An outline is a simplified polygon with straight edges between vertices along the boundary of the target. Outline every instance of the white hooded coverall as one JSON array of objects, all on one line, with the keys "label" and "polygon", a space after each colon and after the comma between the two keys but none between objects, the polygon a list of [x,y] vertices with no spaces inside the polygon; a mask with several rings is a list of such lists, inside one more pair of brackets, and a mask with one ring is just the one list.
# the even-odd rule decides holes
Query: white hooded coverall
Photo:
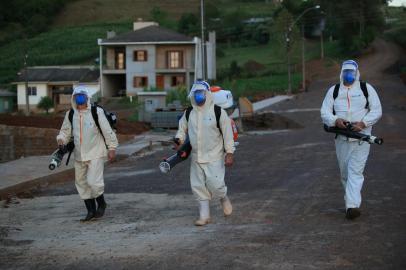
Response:
[{"label": "white hooded coverall", "polygon": [[[323,123],[329,126],[335,126],[336,119],[340,118],[350,122],[363,122],[366,127],[361,133],[371,135],[372,126],[381,118],[382,112],[380,100],[375,90],[371,85],[367,84],[369,108],[365,109],[366,99],[361,89],[359,79],[360,75],[357,68],[352,65],[343,65],[340,77],[340,86],[337,98],[333,99],[334,85],[329,89],[326,95],[321,108],[321,116]],[[346,208],[359,208],[361,204],[361,191],[364,179],[363,173],[369,153],[370,147],[369,143],[356,140],[340,135],[335,139],[336,153],[341,175],[341,180],[345,193],[344,197]],[[348,87],[343,84],[342,77],[342,71],[345,69],[352,69],[357,70],[356,80],[352,85]],[[332,114],[334,108],[336,115]]]},{"label": "white hooded coverall", "polygon": [[225,152],[233,154],[235,150],[232,128],[230,119],[225,111],[221,108],[221,115],[219,122],[222,134],[217,126],[212,93],[209,91],[206,92],[206,103],[202,106],[197,106],[191,97],[193,109],[190,113],[188,121],[184,113],[179,122],[179,128],[176,136],[183,144],[188,134],[192,148],[191,157],[190,180],[192,191],[197,200],[203,201],[215,198],[224,198],[227,194],[227,188],[224,181],[225,171],[224,160]]},{"label": "white hooded coverall", "polygon": [[72,121],[73,129],[69,119],[69,110],[66,114],[59,134],[57,140],[61,139],[65,144],[70,141],[72,134],[75,146],[74,150],[75,168],[75,185],[82,200],[96,198],[104,193],[104,181],[103,177],[104,163],[107,153],[106,144],[107,144],[109,150],[114,150],[118,147],[118,142],[117,138],[101,108],[97,108],[98,120],[106,142],[104,140],[92,116],[91,109],[90,98],[88,97],[87,109],[78,111],[73,96],[76,90],[73,93],[71,102],[74,112]]}]

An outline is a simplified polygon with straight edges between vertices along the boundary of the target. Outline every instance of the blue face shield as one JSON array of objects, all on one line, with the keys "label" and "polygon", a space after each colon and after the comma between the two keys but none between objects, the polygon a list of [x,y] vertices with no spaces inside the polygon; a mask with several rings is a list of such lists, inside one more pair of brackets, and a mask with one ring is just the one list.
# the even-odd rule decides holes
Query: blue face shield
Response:
[{"label": "blue face shield", "polygon": [[206,96],[205,92],[207,91],[202,90],[198,90],[194,92],[194,99],[197,105],[200,106],[204,105],[206,100]]},{"label": "blue face shield", "polygon": [[343,70],[342,78],[345,85],[349,85],[353,84],[356,78],[356,70],[346,69],[348,70]]},{"label": "blue face shield", "polygon": [[86,104],[87,100],[87,96],[84,94],[77,94],[73,97],[75,98],[75,103],[78,105],[82,105]]}]

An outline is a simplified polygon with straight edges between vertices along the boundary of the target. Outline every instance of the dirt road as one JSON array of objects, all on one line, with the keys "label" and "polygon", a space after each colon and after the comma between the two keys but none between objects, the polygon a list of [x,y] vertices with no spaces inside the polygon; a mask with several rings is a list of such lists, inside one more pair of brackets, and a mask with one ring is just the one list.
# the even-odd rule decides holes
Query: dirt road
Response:
[{"label": "dirt road", "polygon": [[275,105],[271,109],[301,124],[305,128],[241,136],[235,166],[227,172],[227,183],[235,211],[230,218],[223,218],[218,201],[212,204],[213,223],[201,229],[192,225],[198,211],[188,184],[188,163],[182,164],[169,175],[160,174],[157,167],[160,158],[171,152],[169,148],[140,158],[131,158],[117,163],[106,170],[106,195],[109,205],[105,219],[84,225],[76,221],[82,216],[84,208],[72,183],[40,190],[33,199],[16,199],[0,210],[0,269],[256,269],[366,269],[406,269],[405,253],[406,249],[406,128],[404,121],[406,114],[406,89],[397,75],[383,72],[395,62],[400,50],[392,45],[378,40],[376,52],[363,58],[360,63],[362,77],[377,88],[383,105],[384,115],[373,132],[385,138],[384,145],[371,147],[363,194],[362,216],[357,221],[349,221],[344,218],[343,192],[341,187],[333,143],[334,136],[322,132],[318,110],[326,89],[337,81],[338,77],[313,83],[309,92],[299,95],[296,99]]}]

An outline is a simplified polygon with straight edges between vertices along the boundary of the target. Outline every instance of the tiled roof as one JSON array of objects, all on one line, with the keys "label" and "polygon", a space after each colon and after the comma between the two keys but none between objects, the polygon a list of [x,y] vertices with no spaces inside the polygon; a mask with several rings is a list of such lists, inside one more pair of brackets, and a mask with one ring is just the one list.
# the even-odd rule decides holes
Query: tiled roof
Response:
[{"label": "tiled roof", "polygon": [[193,43],[193,38],[169,29],[164,28],[159,26],[154,25],[138,29],[140,30],[133,31],[116,36],[108,39],[104,39],[102,43],[149,43],[172,42],[176,43],[179,42],[186,42]]},{"label": "tiled roof", "polygon": [[[99,71],[91,67],[79,67],[59,66],[54,67],[28,67],[28,81],[33,82],[93,82],[97,82],[99,78]],[[25,75],[25,70],[23,69],[20,73],[16,81],[17,82],[24,82],[26,78]]]}]

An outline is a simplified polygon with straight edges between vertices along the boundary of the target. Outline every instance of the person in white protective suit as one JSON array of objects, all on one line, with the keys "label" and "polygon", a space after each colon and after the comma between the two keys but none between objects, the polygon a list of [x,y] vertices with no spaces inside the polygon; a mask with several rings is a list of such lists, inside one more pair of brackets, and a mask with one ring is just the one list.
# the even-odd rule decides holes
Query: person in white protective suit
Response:
[{"label": "person in white protective suit", "polygon": [[199,219],[195,221],[195,226],[202,226],[210,223],[210,207],[209,202],[213,199],[220,199],[225,217],[231,215],[232,211],[232,206],[227,194],[227,188],[224,181],[225,171],[225,166],[232,166],[233,162],[233,154],[235,150],[232,127],[230,119],[224,109],[217,107],[221,113],[217,123],[215,108],[209,84],[203,81],[196,81],[192,87],[189,96],[192,104],[192,108],[189,112],[189,117],[185,111],[179,122],[179,128],[176,137],[182,144],[188,135],[192,148],[191,156],[190,179],[191,187],[192,191],[199,203],[199,208],[200,214]]},{"label": "person in white protective suit", "polygon": [[57,139],[58,145],[65,145],[73,138],[75,146],[74,150],[75,184],[80,196],[84,201],[87,209],[87,216],[79,221],[84,222],[89,221],[95,218],[99,218],[103,216],[107,205],[104,198],[104,181],[103,174],[105,158],[108,156],[109,161],[113,161],[115,157],[115,152],[118,145],[118,140],[105,115],[103,109],[96,107],[97,119],[100,129],[97,127],[96,120],[91,111],[91,104],[88,92],[84,86],[79,86],[74,88],[71,101],[73,110],[68,111],[65,116],[64,120]]},{"label": "person in white protective suit", "polygon": [[[323,123],[329,126],[336,126],[339,128],[346,128],[349,122],[351,123],[354,131],[369,135],[371,134],[372,126],[381,118],[382,112],[381,104],[378,96],[374,88],[367,83],[359,81],[360,73],[358,69],[358,64],[352,60],[343,61],[340,77],[340,84],[332,87],[328,90],[321,108],[321,116]],[[361,191],[364,180],[363,173],[370,150],[370,144],[346,137],[342,135],[338,135],[335,140],[336,152],[341,175],[341,179],[345,192],[344,196],[346,211],[346,218],[351,219],[359,217],[361,213],[359,209],[361,204]]]}]

